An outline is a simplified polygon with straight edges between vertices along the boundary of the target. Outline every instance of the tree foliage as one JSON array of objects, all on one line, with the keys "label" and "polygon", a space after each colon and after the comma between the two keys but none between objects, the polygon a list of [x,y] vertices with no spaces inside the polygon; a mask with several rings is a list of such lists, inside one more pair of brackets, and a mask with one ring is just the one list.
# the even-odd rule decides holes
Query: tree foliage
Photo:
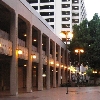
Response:
[{"label": "tree foliage", "polygon": [[70,54],[70,56],[71,54],[70,59],[73,65],[77,65],[78,61],[79,61],[79,57],[78,54],[77,54],[73,51],[78,48],[80,49],[84,49],[84,53],[82,54],[81,52],[80,57],[80,62],[84,64],[84,65],[88,64],[90,67],[95,68],[99,68],[100,66],[100,19],[97,13],[95,13],[92,20],[90,21],[86,20],[88,19],[84,20],[81,24],[80,22],[80,25],[74,25],[73,28],[73,32],[74,36],[69,47],[70,51],[71,51]]}]

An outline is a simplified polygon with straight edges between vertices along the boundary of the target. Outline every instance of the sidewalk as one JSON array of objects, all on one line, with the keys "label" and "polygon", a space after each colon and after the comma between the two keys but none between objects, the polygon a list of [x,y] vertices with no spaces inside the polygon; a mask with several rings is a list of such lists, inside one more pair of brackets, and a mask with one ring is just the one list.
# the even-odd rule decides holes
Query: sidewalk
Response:
[{"label": "sidewalk", "polygon": [[60,87],[58,88],[51,88],[50,90],[36,91],[35,91],[31,93],[19,93],[19,95],[17,96],[0,96],[0,100],[100,100],[100,87],[79,87],[81,88],[77,87],[69,87],[68,90],[69,91],[67,95],[66,93],[67,89],[66,87]]}]

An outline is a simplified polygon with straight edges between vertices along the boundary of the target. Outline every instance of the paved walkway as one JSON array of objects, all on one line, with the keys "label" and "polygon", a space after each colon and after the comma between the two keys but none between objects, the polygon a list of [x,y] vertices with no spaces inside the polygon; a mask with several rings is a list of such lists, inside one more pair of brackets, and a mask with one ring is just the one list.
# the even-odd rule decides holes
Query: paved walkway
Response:
[{"label": "paved walkway", "polygon": [[2,96],[1,94],[0,99],[1,100],[100,100],[100,87],[79,87],[81,88],[77,87],[69,87],[68,89],[69,91],[67,95],[66,93],[67,89],[64,87],[60,87],[58,88],[51,88],[50,90],[36,91],[35,91],[31,93],[19,93],[19,95],[17,96],[7,96],[9,95]]}]

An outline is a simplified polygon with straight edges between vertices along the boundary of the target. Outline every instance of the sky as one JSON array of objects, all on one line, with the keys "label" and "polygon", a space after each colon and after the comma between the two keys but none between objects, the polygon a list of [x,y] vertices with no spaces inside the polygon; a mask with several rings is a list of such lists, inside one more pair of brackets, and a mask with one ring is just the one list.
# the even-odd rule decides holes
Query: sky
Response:
[{"label": "sky", "polygon": [[89,21],[94,17],[92,16],[96,13],[98,13],[98,16],[100,16],[100,0],[84,0],[85,5],[87,14],[87,18]]}]

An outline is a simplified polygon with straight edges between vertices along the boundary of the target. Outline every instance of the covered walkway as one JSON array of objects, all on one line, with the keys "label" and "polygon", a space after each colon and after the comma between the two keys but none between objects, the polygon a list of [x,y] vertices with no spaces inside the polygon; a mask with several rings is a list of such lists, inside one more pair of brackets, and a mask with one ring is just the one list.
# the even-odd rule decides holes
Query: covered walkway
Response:
[{"label": "covered walkway", "polygon": [[3,93],[2,97],[0,93],[0,100],[20,100],[18,99],[23,100],[99,100],[100,98],[100,94],[99,96],[100,92],[100,87],[80,87],[82,88],[74,87],[69,87],[69,92],[70,93],[66,94],[66,88],[64,87],[61,87],[57,88],[53,88],[49,90],[45,89],[47,90],[41,91],[35,91],[34,93],[34,91],[31,93],[27,93],[29,94],[22,92],[18,94],[20,95],[16,96],[4,95]]}]

